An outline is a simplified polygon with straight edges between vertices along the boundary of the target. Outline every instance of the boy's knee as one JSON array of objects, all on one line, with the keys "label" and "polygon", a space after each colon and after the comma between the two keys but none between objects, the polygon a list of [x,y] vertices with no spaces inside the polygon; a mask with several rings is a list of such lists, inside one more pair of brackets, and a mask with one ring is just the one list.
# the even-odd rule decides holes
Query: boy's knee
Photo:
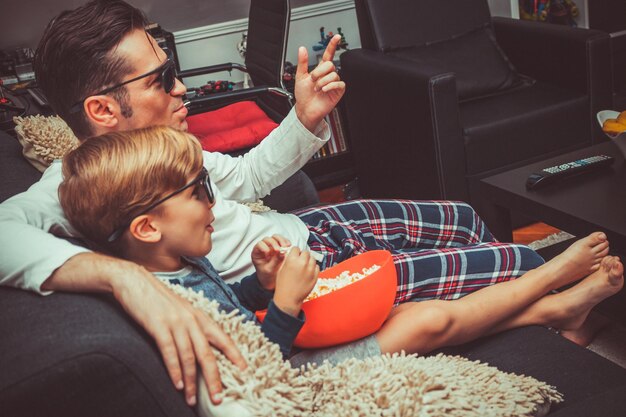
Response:
[{"label": "boy's knee", "polygon": [[447,309],[443,308],[440,306],[429,306],[420,313],[420,319],[423,324],[421,327],[421,331],[425,333],[425,336],[432,338],[446,334],[452,326],[453,322],[452,316]]}]

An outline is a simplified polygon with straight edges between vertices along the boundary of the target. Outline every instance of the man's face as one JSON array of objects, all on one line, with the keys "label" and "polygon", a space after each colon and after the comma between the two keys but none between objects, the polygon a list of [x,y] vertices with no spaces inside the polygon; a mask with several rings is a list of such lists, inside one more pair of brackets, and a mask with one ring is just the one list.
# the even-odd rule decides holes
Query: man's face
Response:
[{"label": "man's face", "polygon": [[[185,87],[178,79],[170,92],[166,93],[159,80],[159,74],[154,74],[126,85],[129,105],[132,110],[132,114],[129,118],[119,114],[118,130],[127,130],[158,125],[169,126],[181,130],[187,130],[187,124],[186,120],[187,110],[183,103],[182,96],[187,92]],[[125,58],[133,68],[133,72],[126,75],[123,80],[131,79],[149,72],[163,64],[167,58],[165,52],[159,47],[154,39],[141,30],[135,30],[125,37],[118,46],[116,53]]]}]

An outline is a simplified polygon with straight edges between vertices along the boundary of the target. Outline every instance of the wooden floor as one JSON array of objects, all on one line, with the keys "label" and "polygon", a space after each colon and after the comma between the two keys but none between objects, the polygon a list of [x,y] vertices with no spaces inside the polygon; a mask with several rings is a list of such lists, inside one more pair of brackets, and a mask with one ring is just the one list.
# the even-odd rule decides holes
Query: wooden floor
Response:
[{"label": "wooden floor", "polygon": [[[542,239],[552,234],[559,232],[560,230],[546,224],[540,223],[536,223],[514,230],[513,233],[513,241],[516,243],[527,244],[536,240]],[[325,189],[319,191],[320,201],[328,203],[335,203],[344,201],[342,186],[338,186]]]}]

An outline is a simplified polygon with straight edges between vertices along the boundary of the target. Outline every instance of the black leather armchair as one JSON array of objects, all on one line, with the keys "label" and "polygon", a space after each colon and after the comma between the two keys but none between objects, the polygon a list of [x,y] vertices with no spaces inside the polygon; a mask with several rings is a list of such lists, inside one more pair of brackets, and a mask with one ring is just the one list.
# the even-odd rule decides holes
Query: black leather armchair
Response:
[{"label": "black leather armchair", "polygon": [[486,0],[399,0],[392,2],[380,0],[355,0],[362,48],[348,51],[341,56],[342,76],[348,85],[346,96],[348,121],[359,185],[364,196],[421,199],[451,199],[468,201],[480,210],[477,189],[478,180],[488,175],[573,149],[590,145],[602,137],[594,120],[596,111],[609,107],[611,102],[611,84],[609,38],[604,32],[502,18],[491,18]]}]

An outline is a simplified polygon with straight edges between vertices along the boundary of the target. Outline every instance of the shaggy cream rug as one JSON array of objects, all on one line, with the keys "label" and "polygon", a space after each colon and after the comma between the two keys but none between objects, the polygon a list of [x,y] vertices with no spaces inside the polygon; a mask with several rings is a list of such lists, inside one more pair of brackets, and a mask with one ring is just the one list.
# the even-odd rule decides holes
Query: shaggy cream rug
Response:
[{"label": "shaggy cream rug", "polygon": [[551,403],[562,402],[562,396],[555,388],[530,377],[502,372],[488,365],[456,356],[439,355],[428,357],[401,354],[387,355],[362,360],[352,359],[335,366],[326,364],[293,370],[287,361],[283,361],[278,346],[270,342],[253,322],[244,322],[241,314],[220,312],[216,303],[191,290],[166,284],[174,291],[210,315],[234,340],[249,364],[246,370],[240,371],[216,350],[219,369],[225,389],[223,405],[215,407],[208,400],[204,381],[200,377],[199,412],[201,416],[372,416],[408,417],[427,416],[531,416],[547,414]]}]

